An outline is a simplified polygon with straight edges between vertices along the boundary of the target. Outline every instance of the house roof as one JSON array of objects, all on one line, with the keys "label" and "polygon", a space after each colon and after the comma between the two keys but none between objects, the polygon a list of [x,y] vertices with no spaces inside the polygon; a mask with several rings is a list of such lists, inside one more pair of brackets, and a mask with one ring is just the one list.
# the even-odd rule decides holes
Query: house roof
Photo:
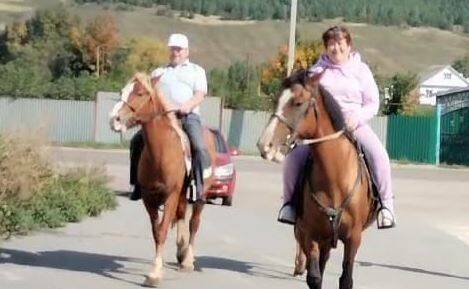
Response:
[{"label": "house roof", "polygon": [[447,67],[449,65],[435,65],[428,67],[428,69],[420,73],[419,74],[419,78],[421,83],[429,79],[435,75],[439,72]]},{"label": "house roof", "polygon": [[452,73],[456,75],[469,86],[469,80],[465,79],[461,73],[456,70],[450,65],[434,65],[432,66],[431,66],[425,71],[419,74],[420,82],[421,83],[423,83],[437,74],[441,71],[445,69],[449,69]]},{"label": "house roof", "polygon": [[439,92],[439,93],[435,96],[440,97],[457,93],[461,92],[465,92],[468,91],[469,93],[469,85],[468,87],[458,88],[453,89],[446,91]]}]

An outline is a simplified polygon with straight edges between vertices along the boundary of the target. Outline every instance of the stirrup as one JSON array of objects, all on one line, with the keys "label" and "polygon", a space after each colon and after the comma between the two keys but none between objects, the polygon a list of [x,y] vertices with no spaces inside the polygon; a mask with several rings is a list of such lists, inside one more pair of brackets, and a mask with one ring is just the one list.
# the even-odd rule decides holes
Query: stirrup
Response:
[{"label": "stirrup", "polygon": [[[383,206],[378,210],[377,217],[377,225],[378,229],[385,229],[394,228],[396,225],[395,219],[393,213],[387,207]],[[385,212],[389,212],[387,213],[384,215]]]},{"label": "stirrup", "polygon": [[278,217],[277,220],[278,222],[287,224],[294,225],[296,224],[296,213],[295,208],[289,203],[287,203],[283,205],[279,211]]}]

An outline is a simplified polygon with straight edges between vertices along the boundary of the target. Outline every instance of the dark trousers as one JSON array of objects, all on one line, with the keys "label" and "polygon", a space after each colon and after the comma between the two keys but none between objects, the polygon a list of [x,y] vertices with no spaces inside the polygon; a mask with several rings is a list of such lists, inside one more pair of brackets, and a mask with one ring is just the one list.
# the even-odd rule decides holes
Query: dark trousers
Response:
[{"label": "dark trousers", "polygon": [[190,113],[182,118],[182,125],[184,130],[188,136],[191,144],[192,163],[196,186],[197,199],[202,199],[204,182],[203,177],[203,170],[209,168],[211,165],[211,160],[203,138],[203,128],[201,124],[200,116],[194,113]]},{"label": "dark trousers", "polygon": [[[211,166],[211,160],[203,138],[203,128],[201,124],[200,116],[193,113],[191,113],[181,118],[182,126],[188,137],[191,145],[192,163],[196,187],[197,199],[202,199],[204,182],[203,179],[203,170]],[[136,186],[138,186],[137,180],[138,162],[144,146],[144,135],[142,130],[139,130],[130,141],[130,183]]]},{"label": "dark trousers", "polygon": [[130,184],[135,185],[137,185],[138,179],[138,165],[140,157],[144,147],[144,134],[142,130],[139,130],[132,138],[130,142]]}]

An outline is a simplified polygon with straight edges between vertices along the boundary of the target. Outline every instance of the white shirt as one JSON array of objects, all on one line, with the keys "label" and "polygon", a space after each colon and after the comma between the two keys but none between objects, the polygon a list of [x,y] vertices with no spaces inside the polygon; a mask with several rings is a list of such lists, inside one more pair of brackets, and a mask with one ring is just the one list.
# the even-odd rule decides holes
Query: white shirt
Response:
[{"label": "white shirt", "polygon": [[[205,93],[207,93],[207,81],[205,71],[203,68],[196,64],[192,63],[188,60],[178,66],[167,66],[163,68],[157,68],[152,73],[152,77],[162,75],[159,81],[160,87],[165,96],[173,103],[177,105],[180,105],[192,98],[197,90]],[[194,113],[199,114],[199,106],[193,109]]]}]

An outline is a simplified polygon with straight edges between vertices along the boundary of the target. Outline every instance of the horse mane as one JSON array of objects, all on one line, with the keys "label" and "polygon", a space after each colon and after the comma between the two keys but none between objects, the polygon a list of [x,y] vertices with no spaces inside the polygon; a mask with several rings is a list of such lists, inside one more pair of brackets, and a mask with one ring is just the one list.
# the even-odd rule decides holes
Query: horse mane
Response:
[{"label": "horse mane", "polygon": [[150,94],[154,94],[155,93],[153,88],[151,84],[151,79],[149,75],[145,73],[141,72],[138,72],[132,77],[131,82],[138,81]]},{"label": "horse mane", "polygon": [[303,69],[299,69],[291,74],[290,76],[285,78],[282,83],[282,88],[284,89],[288,89],[292,87],[293,85],[298,84],[303,85],[301,86],[306,87],[307,82],[309,78],[308,79],[308,74],[307,70]]},{"label": "horse mane", "polygon": [[342,112],[339,105],[330,92],[321,85],[318,85],[318,92],[323,98],[325,108],[329,115],[331,119],[332,123],[333,126],[336,131],[343,129],[345,126],[345,120]]},{"label": "horse mane", "polygon": [[[340,130],[344,128],[345,124],[345,120],[339,105],[332,95],[320,84],[314,86],[311,92],[313,97],[318,97],[318,94],[322,96],[326,110],[330,116],[333,126],[335,130]],[[287,89],[291,88],[294,84],[299,84],[305,87],[308,83],[311,77],[308,71],[304,69],[299,69],[283,80],[282,85],[282,89]],[[316,77],[320,78],[321,74]]]}]

